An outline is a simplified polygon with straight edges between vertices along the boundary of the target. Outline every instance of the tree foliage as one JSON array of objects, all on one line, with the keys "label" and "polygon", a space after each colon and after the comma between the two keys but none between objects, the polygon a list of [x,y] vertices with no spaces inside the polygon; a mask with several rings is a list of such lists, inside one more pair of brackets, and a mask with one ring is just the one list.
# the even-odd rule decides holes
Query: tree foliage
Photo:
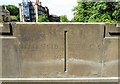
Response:
[{"label": "tree foliage", "polygon": [[[13,5],[6,5],[7,10],[10,12],[10,15],[15,16],[17,16],[19,13],[19,8],[17,6]],[[5,9],[5,5],[0,5],[1,8],[4,9]]]},{"label": "tree foliage", "polygon": [[15,21],[19,22],[20,20],[20,19],[19,15],[15,16],[10,16],[11,21]]},{"label": "tree foliage", "polygon": [[[11,20],[13,20],[20,21],[19,12],[19,8],[17,6],[11,5],[6,5],[7,10],[10,12],[10,16]],[[3,9],[5,9],[5,5],[1,5],[0,7]]]},{"label": "tree foliage", "polygon": [[62,15],[61,17],[60,15],[60,22],[68,22],[67,16],[66,15]]},{"label": "tree foliage", "polygon": [[38,18],[38,22],[48,22],[48,16],[46,15],[40,15]]},{"label": "tree foliage", "polygon": [[7,9],[10,13],[10,15],[17,16],[19,13],[19,8],[13,5],[7,5],[6,7]]},{"label": "tree foliage", "polygon": [[116,2],[78,2],[78,4],[75,8],[74,6],[73,13],[74,11],[74,16],[73,20],[79,22],[104,22],[115,23],[120,22],[120,3]]}]

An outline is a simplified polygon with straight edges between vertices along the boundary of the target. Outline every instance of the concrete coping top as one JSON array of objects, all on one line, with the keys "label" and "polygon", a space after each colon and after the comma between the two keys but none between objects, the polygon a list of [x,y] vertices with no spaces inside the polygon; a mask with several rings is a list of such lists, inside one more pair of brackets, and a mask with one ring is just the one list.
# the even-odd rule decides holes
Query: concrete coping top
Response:
[{"label": "concrete coping top", "polygon": [[101,23],[103,22],[99,23],[95,22],[97,23],[89,23],[77,22],[17,22],[14,24],[101,24],[105,25],[107,23]]},{"label": "concrete coping top", "polygon": [[[88,22],[90,23],[86,22],[8,22],[4,23],[0,23],[0,25],[11,23],[14,24],[84,24],[82,25],[87,24],[100,24],[103,25],[108,24],[110,23],[101,22],[90,22],[92,23]],[[120,27],[120,23],[115,24],[113,23],[110,24],[116,25],[116,27]]]}]

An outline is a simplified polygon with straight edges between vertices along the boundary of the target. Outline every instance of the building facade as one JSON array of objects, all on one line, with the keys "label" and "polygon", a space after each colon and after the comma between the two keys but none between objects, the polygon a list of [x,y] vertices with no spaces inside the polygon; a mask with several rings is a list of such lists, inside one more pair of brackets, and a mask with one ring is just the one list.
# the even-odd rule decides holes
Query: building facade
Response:
[{"label": "building facade", "polygon": [[55,15],[51,15],[50,16],[48,7],[44,6],[46,7],[43,7],[41,2],[38,0],[35,1],[37,2],[32,2],[28,0],[23,0],[23,2],[19,4],[20,21],[23,22],[38,22],[38,17],[41,15],[47,15],[48,17],[48,21],[51,22],[60,22],[60,17]]},{"label": "building facade", "polygon": [[24,0],[23,2],[19,4],[19,7],[20,19],[21,22],[37,22],[38,20],[38,16],[41,15],[45,15],[45,14],[49,16],[49,9],[47,7],[43,7],[40,1],[39,3],[39,0],[36,0],[36,2],[32,2],[27,0],[27,1]]}]

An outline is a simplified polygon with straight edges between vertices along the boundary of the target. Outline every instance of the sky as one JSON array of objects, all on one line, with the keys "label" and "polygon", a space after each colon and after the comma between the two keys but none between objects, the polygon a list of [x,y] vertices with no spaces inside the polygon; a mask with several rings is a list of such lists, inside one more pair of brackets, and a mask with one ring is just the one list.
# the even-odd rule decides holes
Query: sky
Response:
[{"label": "sky", "polygon": [[[67,15],[67,16],[70,21],[73,17],[73,13],[72,10],[77,4],[77,0],[39,0],[41,1],[43,6],[47,6],[49,9],[50,14],[59,15],[57,16],[63,15]],[[0,0],[0,5],[4,5],[2,4],[6,5],[10,4],[18,6],[19,5],[17,4],[22,2],[22,0]],[[30,0],[35,2],[37,0]]]}]

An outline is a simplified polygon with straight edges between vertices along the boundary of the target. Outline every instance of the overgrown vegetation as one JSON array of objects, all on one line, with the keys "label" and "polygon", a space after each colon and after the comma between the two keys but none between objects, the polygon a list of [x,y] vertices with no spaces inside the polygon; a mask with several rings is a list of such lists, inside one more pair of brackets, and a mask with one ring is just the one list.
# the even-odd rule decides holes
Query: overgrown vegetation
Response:
[{"label": "overgrown vegetation", "polygon": [[61,17],[60,15],[60,22],[68,22],[67,16],[66,15],[62,15]]},{"label": "overgrown vegetation", "polygon": [[[10,19],[16,21],[20,21],[19,12],[19,8],[17,6],[13,5],[6,5],[7,10],[10,12]],[[1,5],[0,8],[1,6],[4,10],[5,9],[5,5]]]},{"label": "overgrown vegetation", "polygon": [[112,23],[116,23],[120,22],[120,3],[116,2],[78,2],[77,6],[73,8],[74,16],[73,21],[78,22],[105,22]]},{"label": "overgrown vegetation", "polygon": [[49,20],[48,21],[48,16],[46,15],[40,15],[38,18],[38,22],[48,22]]},{"label": "overgrown vegetation", "polygon": [[11,21],[19,21],[19,15],[15,16],[10,16]]},{"label": "overgrown vegetation", "polygon": [[[13,5],[6,5],[7,10],[10,12],[10,15],[15,16],[17,16],[19,13],[19,8],[17,6]],[[5,9],[5,5],[2,5],[2,8]]]}]

